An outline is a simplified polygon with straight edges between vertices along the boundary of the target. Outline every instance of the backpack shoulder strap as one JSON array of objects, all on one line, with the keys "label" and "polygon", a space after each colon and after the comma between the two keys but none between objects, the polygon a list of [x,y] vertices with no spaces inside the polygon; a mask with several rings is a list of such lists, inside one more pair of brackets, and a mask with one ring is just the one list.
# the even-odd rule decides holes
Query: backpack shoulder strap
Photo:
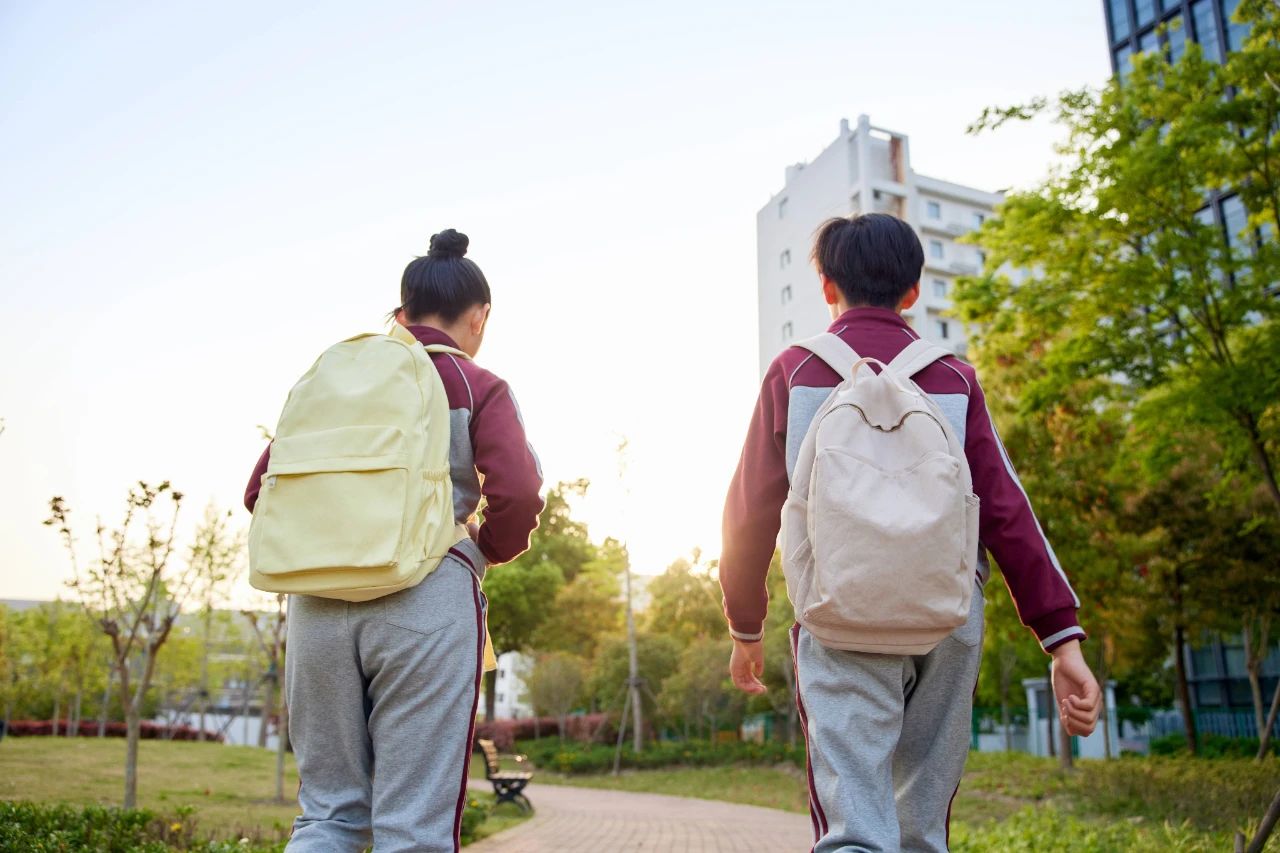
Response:
[{"label": "backpack shoulder strap", "polygon": [[900,376],[907,378],[912,377],[930,365],[942,358],[953,355],[950,351],[938,345],[923,339],[916,339],[905,348],[888,364],[888,369]]},{"label": "backpack shoulder strap", "polygon": [[795,343],[794,345],[808,350],[816,355],[833,369],[844,379],[851,378],[855,366],[862,357],[839,336],[833,333],[827,332]]}]

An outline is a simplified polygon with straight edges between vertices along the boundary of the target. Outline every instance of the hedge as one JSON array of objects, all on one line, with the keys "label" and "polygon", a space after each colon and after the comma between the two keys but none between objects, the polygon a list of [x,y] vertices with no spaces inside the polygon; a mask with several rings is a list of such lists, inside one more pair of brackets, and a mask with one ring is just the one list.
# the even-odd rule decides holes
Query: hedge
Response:
[{"label": "hedge", "polygon": [[[140,725],[140,738],[145,739],[161,739],[185,741],[196,741],[201,739],[199,728],[183,725],[173,726],[163,725],[144,720]],[[14,720],[8,724],[7,735],[18,737],[37,736],[54,736],[52,720]],[[75,734],[81,737],[98,737],[100,724],[96,721],[81,721]],[[107,723],[105,735],[109,737],[126,737],[127,729],[125,722],[112,721]],[[205,730],[204,741],[223,742],[225,737],[219,733]],[[69,727],[67,721],[60,721],[58,725],[58,736],[67,736]]]},{"label": "hedge", "polygon": [[[500,751],[512,751],[516,741],[532,740],[537,737],[554,739],[558,744],[559,738],[558,718],[552,717],[515,719],[503,719],[476,724],[475,738],[492,740]],[[586,743],[611,741],[617,734],[616,724],[606,713],[595,713],[567,717],[565,736],[571,740]]]}]

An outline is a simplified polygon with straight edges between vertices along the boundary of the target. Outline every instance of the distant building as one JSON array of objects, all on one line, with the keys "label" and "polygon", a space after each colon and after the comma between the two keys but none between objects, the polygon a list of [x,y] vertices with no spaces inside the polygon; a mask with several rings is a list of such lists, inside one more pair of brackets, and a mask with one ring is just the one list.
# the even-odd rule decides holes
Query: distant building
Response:
[{"label": "distant building", "polygon": [[827,218],[867,212],[887,212],[904,219],[916,229],[924,248],[925,262],[919,302],[903,315],[922,336],[962,354],[966,338],[962,325],[950,316],[952,290],[956,276],[977,274],[986,261],[978,247],[958,243],[956,239],[978,228],[1003,197],[1001,193],[988,192],[916,173],[911,166],[907,135],[874,127],[863,114],[852,129],[847,120],[841,120],[839,137],[810,162],[787,166],[784,186],[757,215],[758,293],[758,357],[761,376],[779,351],[801,339],[823,332],[831,321],[821,295],[819,281],[808,257],[816,228]]},{"label": "distant building", "polygon": [[498,657],[498,666],[495,685],[495,719],[521,719],[533,716],[533,709],[527,697],[527,689],[524,680],[532,666],[532,658],[519,652],[505,652]]},{"label": "distant building", "polygon": [[[1188,41],[1199,43],[1206,57],[1219,62],[1242,47],[1249,28],[1231,20],[1241,0],[1103,0],[1112,70],[1123,80],[1129,78],[1135,55],[1164,49],[1175,64],[1184,55]],[[1186,662],[1192,702],[1202,731],[1231,736],[1256,736],[1252,697],[1247,678],[1242,634],[1208,633],[1186,650]],[[1217,223],[1229,243],[1239,247],[1248,215],[1240,198],[1230,189],[1207,192],[1204,207],[1196,214],[1206,223]],[[1268,705],[1280,674],[1280,642],[1273,642],[1261,673],[1261,686]]]}]

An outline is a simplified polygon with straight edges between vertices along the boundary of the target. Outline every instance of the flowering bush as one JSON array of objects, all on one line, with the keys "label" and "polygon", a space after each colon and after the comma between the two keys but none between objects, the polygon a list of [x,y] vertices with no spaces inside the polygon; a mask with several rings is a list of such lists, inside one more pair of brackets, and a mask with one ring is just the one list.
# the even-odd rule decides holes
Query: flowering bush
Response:
[{"label": "flowering bush", "polygon": [[[200,733],[197,728],[185,725],[168,726],[146,721],[140,723],[140,738],[145,739],[162,739],[186,741],[200,740]],[[15,737],[36,736],[52,736],[54,723],[50,720],[14,720],[9,723],[7,734]],[[95,721],[80,721],[75,734],[82,737],[98,737],[99,723]],[[107,723],[105,734],[109,737],[126,737],[125,722],[112,721]],[[225,738],[220,734],[206,730],[203,739],[207,741],[222,742]],[[58,721],[58,736],[66,736],[68,732],[68,722]]]},{"label": "flowering bush", "polygon": [[[517,740],[531,740],[537,737],[558,739],[558,720],[554,717],[543,717],[514,720],[499,720],[477,724],[475,737],[493,741],[499,750],[511,752]],[[587,743],[607,741],[616,736],[616,727],[607,714],[598,713],[567,717],[565,735],[567,739]]]}]

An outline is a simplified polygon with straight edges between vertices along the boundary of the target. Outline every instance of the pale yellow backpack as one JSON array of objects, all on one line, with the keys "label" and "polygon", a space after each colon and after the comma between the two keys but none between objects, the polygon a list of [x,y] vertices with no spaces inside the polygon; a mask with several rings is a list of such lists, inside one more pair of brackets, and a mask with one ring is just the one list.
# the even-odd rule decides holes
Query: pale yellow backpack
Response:
[{"label": "pale yellow backpack", "polygon": [[447,394],[428,352],[447,352],[467,359],[466,354],[449,346],[423,346],[398,323],[388,333],[359,335],[328,348],[292,389],[280,416],[249,534],[250,581],[254,587],[268,592],[312,595],[349,601],[367,601],[414,586],[435,569],[450,548],[469,534],[455,521],[449,460],[450,427]]}]

